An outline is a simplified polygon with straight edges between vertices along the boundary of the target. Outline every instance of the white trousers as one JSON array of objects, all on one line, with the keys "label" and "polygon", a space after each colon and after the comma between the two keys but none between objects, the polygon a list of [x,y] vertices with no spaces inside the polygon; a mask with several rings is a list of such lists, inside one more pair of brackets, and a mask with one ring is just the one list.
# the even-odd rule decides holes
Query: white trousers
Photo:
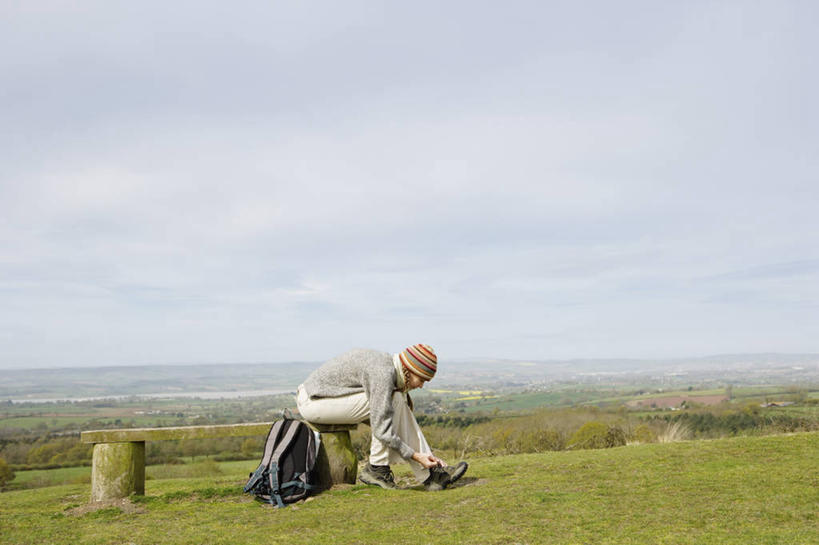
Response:
[{"label": "white trousers", "polygon": [[[346,396],[310,399],[304,390],[303,386],[299,386],[296,398],[298,409],[303,418],[310,422],[325,424],[358,424],[370,418],[370,406],[367,396],[363,392]],[[414,416],[407,403],[406,395],[400,392],[395,392],[392,397],[393,413],[392,427],[396,434],[415,451],[425,454],[431,454],[432,452]],[[397,450],[393,449],[373,435],[372,437],[369,461],[372,465],[389,465],[405,461]],[[407,460],[416,479],[423,483],[428,477],[430,471],[414,460]]]}]

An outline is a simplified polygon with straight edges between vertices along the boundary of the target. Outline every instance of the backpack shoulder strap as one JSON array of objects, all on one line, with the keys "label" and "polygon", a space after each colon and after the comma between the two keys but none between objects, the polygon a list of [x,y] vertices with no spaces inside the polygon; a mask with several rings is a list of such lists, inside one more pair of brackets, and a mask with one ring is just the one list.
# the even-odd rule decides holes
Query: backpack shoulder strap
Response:
[{"label": "backpack shoulder strap", "polygon": [[267,468],[271,459],[277,438],[280,434],[285,420],[278,420],[272,425],[269,431],[266,439],[264,453],[260,464],[255,471],[251,474],[247,483],[244,488],[244,492],[246,493],[255,488],[259,482],[263,479],[263,473]]},{"label": "backpack shoulder strap", "polygon": [[273,451],[269,461],[269,469],[268,474],[270,483],[271,495],[271,505],[275,499],[277,507],[284,507],[280,491],[281,486],[279,482],[279,467],[282,455],[290,446],[299,430],[304,425],[301,421],[291,420],[291,423],[281,440]]},{"label": "backpack shoulder strap", "polygon": [[261,465],[267,466],[273,456],[274,448],[277,440],[285,423],[286,420],[282,419],[275,422],[269,432],[266,440],[264,453],[261,461]]}]

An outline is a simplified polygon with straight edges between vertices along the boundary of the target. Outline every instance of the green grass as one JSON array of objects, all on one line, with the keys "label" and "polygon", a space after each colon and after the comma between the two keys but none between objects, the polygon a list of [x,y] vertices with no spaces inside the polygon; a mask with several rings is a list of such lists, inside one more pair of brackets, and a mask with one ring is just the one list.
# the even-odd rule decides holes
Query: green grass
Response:
[{"label": "green grass", "polygon": [[[185,478],[200,475],[211,471],[214,466],[219,474],[242,474],[256,468],[257,461],[214,462],[199,456],[197,459],[185,464],[173,465],[151,465],[146,468],[146,476],[148,480],[157,479]],[[82,467],[72,467],[43,470],[36,470],[16,471],[14,480],[9,483],[9,489],[38,488],[67,484],[83,484],[90,483],[91,475],[91,467],[86,466]],[[253,466],[249,469],[245,469],[249,466]]]},{"label": "green grass", "polygon": [[12,481],[11,486],[16,487],[34,487],[51,486],[60,484],[79,483],[90,483],[91,467],[72,467],[43,470],[38,470],[16,471],[14,480]]},{"label": "green grass", "polygon": [[263,506],[240,494],[240,487],[255,462],[235,462],[213,478],[151,480],[146,483],[147,495],[137,499],[136,510],[113,507],[77,514],[88,496],[89,486],[70,485],[0,494],[0,543],[143,544],[408,543],[712,544],[807,544],[819,542],[819,470],[815,461],[819,446],[819,432],[782,436],[748,437],[669,444],[651,444],[604,450],[570,451],[474,459],[463,486],[433,494],[418,490],[390,491],[360,486],[325,493],[309,502],[279,511]]}]

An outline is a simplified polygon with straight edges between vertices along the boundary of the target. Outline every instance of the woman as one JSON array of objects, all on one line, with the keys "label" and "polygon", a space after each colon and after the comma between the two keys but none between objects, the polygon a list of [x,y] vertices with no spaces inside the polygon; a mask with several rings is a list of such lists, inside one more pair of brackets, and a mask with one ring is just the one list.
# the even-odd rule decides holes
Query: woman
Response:
[{"label": "woman", "polygon": [[372,439],[369,460],[358,477],[362,482],[390,489],[397,488],[389,464],[404,461],[408,462],[415,476],[427,490],[441,490],[458,480],[468,467],[465,461],[452,468],[433,455],[413,414],[407,391],[421,387],[433,377],[437,369],[437,357],[430,345],[416,344],[397,354],[392,354],[366,349],[354,349],[328,361],[312,373],[298,389],[297,398],[298,409],[306,421],[323,424],[353,424],[370,420]]}]

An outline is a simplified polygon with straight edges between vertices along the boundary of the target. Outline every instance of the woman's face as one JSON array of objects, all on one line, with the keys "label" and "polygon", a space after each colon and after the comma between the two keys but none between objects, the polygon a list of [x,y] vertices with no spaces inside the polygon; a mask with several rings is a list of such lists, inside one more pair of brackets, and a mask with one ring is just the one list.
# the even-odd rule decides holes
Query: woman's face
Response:
[{"label": "woman's face", "polygon": [[410,371],[408,374],[409,379],[408,382],[408,389],[410,390],[419,388],[423,388],[425,381],[417,375]]}]

